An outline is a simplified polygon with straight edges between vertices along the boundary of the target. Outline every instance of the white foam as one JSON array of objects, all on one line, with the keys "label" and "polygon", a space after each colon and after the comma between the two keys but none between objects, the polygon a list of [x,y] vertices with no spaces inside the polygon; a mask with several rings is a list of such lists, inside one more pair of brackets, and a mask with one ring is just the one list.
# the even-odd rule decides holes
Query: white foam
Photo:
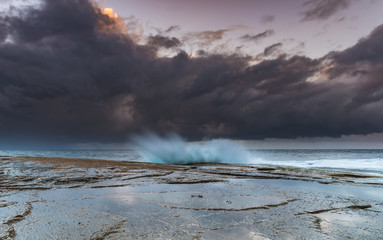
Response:
[{"label": "white foam", "polygon": [[200,143],[188,143],[179,136],[175,134],[171,134],[164,137],[160,137],[152,133],[147,133],[142,135],[132,137],[132,142],[137,146],[138,150],[148,161],[156,163],[179,164],[183,164],[207,162],[215,162],[234,163],[238,160],[242,163],[248,163],[250,155],[246,149],[232,141],[224,139],[217,139]]},{"label": "white foam", "polygon": [[383,172],[383,159],[378,158],[368,159],[329,159],[307,160],[302,160],[296,161],[292,160],[282,161],[269,160],[253,157],[250,164],[259,164],[270,165],[285,166],[303,168],[325,168],[344,169],[363,170],[378,171]]}]

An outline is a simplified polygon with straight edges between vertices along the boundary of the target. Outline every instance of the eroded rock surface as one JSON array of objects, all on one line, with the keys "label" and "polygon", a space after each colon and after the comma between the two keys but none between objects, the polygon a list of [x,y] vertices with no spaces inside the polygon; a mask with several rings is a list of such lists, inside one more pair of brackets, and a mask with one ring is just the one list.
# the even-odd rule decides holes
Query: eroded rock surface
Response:
[{"label": "eroded rock surface", "polygon": [[379,239],[383,234],[383,186],[376,184],[359,182],[361,175],[346,173],[336,173],[296,171],[266,167],[258,167],[235,166],[218,164],[185,166],[176,166],[140,163],[131,163],[97,160],[42,158],[18,158],[2,157],[0,161],[0,239],[349,239]]}]

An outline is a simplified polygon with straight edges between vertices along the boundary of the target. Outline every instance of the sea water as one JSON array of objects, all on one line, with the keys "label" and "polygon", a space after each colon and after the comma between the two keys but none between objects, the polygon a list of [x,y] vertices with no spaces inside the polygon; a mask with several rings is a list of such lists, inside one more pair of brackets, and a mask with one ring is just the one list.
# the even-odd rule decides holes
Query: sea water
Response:
[{"label": "sea water", "polygon": [[303,168],[340,169],[346,170],[361,171],[383,174],[383,149],[280,149],[278,150],[275,149],[271,150],[252,150],[250,151],[253,157],[252,164],[270,165]]},{"label": "sea water", "polygon": [[[243,151],[236,149],[232,154],[227,150],[228,146],[223,143],[222,148],[216,147],[209,153],[209,145],[199,151],[194,149],[197,146],[192,147],[190,151],[195,151],[191,161],[185,163],[184,159],[177,159],[177,150],[170,153],[161,153],[155,157],[155,161],[151,155],[157,155],[156,151],[149,154],[141,150],[38,150],[0,150],[0,156],[30,156],[76,158],[99,159],[123,161],[146,162],[155,162],[169,164],[181,164],[197,162],[217,162],[244,165],[256,165],[277,166],[301,168],[328,169],[335,169],[355,171],[360,171],[368,173],[383,175],[383,149],[360,149],[297,149],[246,149],[247,155],[243,155]],[[188,151],[182,150],[180,157],[186,157]],[[163,161],[159,158],[170,156],[170,158]],[[226,157],[220,158],[219,152]],[[210,157],[204,159],[203,154]],[[235,152],[238,156],[234,155]]]}]

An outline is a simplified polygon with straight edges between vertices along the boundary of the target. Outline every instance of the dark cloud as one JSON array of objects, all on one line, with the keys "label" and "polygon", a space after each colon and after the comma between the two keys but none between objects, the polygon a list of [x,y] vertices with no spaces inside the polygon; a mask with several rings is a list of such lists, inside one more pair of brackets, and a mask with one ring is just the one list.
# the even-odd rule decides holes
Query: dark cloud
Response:
[{"label": "dark cloud", "polygon": [[209,54],[205,51],[203,50],[198,50],[197,53],[198,56],[205,56]]},{"label": "dark cloud", "polygon": [[[252,65],[248,63],[255,59],[238,55],[213,54],[204,52],[193,58],[181,50],[173,57],[158,57],[150,44],[138,45],[123,29],[123,22],[107,15],[95,5],[86,0],[46,0],[43,8],[20,12],[20,16],[1,16],[0,25],[5,27],[1,36],[10,35],[14,41],[4,43],[4,36],[0,43],[0,131],[2,141],[45,138],[79,142],[110,142],[125,141],[128,134],[145,129],[161,132],[175,131],[190,139],[200,139],[204,137],[225,137],[255,139],[269,138],[330,137],[352,134],[366,134],[383,131],[383,86],[382,82],[383,68],[383,27],[378,27],[367,37],[354,46],[342,52],[333,52],[320,59],[312,59],[301,56],[281,56]],[[219,31],[215,33],[206,33],[208,39],[219,39],[223,33]],[[279,43],[267,51],[278,49]]]},{"label": "dark cloud", "polygon": [[269,56],[271,55],[281,48],[283,44],[281,43],[277,43],[273,44],[269,46],[264,49],[264,56]]},{"label": "dark cloud", "polygon": [[332,16],[339,11],[346,8],[350,5],[351,1],[352,0],[310,0],[306,2],[305,1],[304,6],[308,6],[308,8],[304,13],[303,11],[303,16],[302,21],[320,20],[324,20],[327,19]]},{"label": "dark cloud", "polygon": [[166,28],[165,33],[169,33],[177,30],[180,30],[180,27],[177,25],[174,25],[170,26],[167,30]]},{"label": "dark cloud", "polygon": [[331,78],[337,78],[352,79],[357,82],[352,82],[355,87],[354,94],[349,100],[347,107],[349,111],[368,111],[372,110],[379,111],[378,108],[382,106],[383,100],[383,55],[382,57],[383,49],[381,42],[383,39],[383,24],[371,32],[371,34],[366,38],[362,39],[354,46],[341,52],[337,52],[329,54],[334,61],[333,65],[334,67],[330,70]]},{"label": "dark cloud", "polygon": [[210,45],[215,42],[219,41],[223,39],[226,33],[238,30],[244,30],[244,29],[248,30],[250,27],[242,25],[235,25],[227,28],[213,31],[209,31],[197,32],[189,33],[185,35],[183,40],[186,41],[191,41],[196,42],[201,46],[205,46]]},{"label": "dark cloud", "polygon": [[265,38],[273,35],[274,34],[274,30],[270,29],[267,30],[261,33],[254,35],[247,34],[242,36],[243,37],[240,37],[241,40],[246,41],[258,41]]},{"label": "dark cloud", "polygon": [[383,39],[383,25],[380,25],[371,32],[369,36],[365,38],[360,40],[356,45],[342,52],[334,54],[339,62],[345,64],[352,64],[360,62],[367,62],[371,64],[378,63],[383,63],[383,45],[380,43]]},{"label": "dark cloud", "polygon": [[6,39],[8,30],[7,31],[7,27],[3,20],[2,20],[0,16],[0,42],[2,42]]},{"label": "dark cloud", "polygon": [[264,25],[265,24],[269,23],[274,22],[275,18],[275,16],[273,15],[265,15],[261,17],[261,21]]},{"label": "dark cloud", "polygon": [[69,137],[86,138],[105,136],[113,138],[123,138],[119,134],[130,114],[134,114],[129,107],[130,95],[130,82],[124,80],[131,79],[140,72],[151,57],[151,52],[145,48],[135,45],[131,39],[124,36],[120,33],[119,21],[108,16],[88,1],[62,0],[46,1],[43,8],[20,12],[20,16],[4,17],[1,23],[9,25],[7,34],[12,34],[13,43],[0,43],[0,96],[2,100],[0,106],[0,126],[3,137],[8,135],[17,138],[26,134],[33,135],[52,135],[58,138],[65,138]]},{"label": "dark cloud", "polygon": [[154,35],[156,36],[152,36],[148,37],[148,42],[146,43],[150,46],[157,47],[155,48],[162,47],[167,48],[169,48],[167,49],[181,46],[181,41],[178,39],[174,37],[170,37],[158,35]]},{"label": "dark cloud", "polygon": [[184,41],[196,41],[200,43],[200,45],[208,45],[212,44],[212,43],[223,39],[223,36],[228,32],[233,30],[230,29],[220,29],[222,30],[212,31],[206,31],[194,33],[185,34]]}]

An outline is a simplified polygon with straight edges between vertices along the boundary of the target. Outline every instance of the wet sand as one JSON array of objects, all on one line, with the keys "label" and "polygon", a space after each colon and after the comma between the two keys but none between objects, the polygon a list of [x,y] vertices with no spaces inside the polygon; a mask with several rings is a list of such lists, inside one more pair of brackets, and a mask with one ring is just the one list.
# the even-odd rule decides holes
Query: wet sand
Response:
[{"label": "wet sand", "polygon": [[266,167],[237,166],[224,164],[197,164],[186,166],[85,159],[23,157],[13,157],[1,156],[0,161],[0,239],[383,239],[383,186],[376,181],[377,177],[353,173]]}]

